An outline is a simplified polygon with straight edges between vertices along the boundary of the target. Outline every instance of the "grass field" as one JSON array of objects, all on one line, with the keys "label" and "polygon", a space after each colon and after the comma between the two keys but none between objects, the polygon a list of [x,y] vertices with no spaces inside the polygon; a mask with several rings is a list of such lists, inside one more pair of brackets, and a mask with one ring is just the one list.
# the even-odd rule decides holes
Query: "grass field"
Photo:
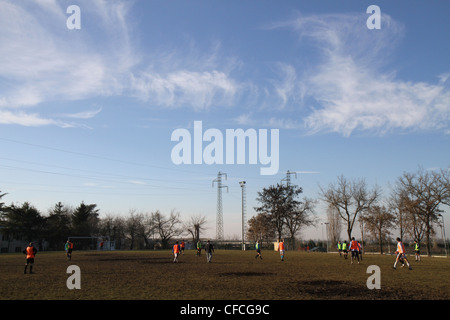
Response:
[{"label": "grass field", "polygon": [[[263,250],[263,260],[255,260],[255,251],[216,250],[212,263],[207,263],[205,255],[197,257],[194,251],[186,251],[180,258],[178,263],[173,263],[171,251],[134,251],[74,252],[71,262],[66,261],[65,252],[41,252],[37,254],[34,267],[34,274],[23,274],[25,259],[24,254],[0,254],[0,296],[2,300],[203,300],[400,300],[448,300],[450,296],[450,260],[446,258],[422,257],[422,262],[415,262],[413,256],[408,257],[414,270],[399,267],[393,271],[394,255],[364,255],[362,263],[350,265],[350,259],[346,260],[334,253],[322,253],[286,252],[285,261],[281,261],[277,252]],[[69,265],[77,265],[81,271],[81,289],[68,290],[66,283],[70,275],[66,272]],[[367,279],[372,275],[366,271],[369,265],[378,265],[381,270],[381,289],[367,289]]]}]

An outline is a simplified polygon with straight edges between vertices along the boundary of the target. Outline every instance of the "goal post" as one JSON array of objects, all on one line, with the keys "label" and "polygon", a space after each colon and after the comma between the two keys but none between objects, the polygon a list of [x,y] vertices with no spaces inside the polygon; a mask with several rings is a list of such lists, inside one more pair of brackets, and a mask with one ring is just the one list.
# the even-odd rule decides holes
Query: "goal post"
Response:
[{"label": "goal post", "polygon": [[74,250],[115,250],[115,241],[110,240],[109,236],[68,236],[68,240],[74,244]]}]

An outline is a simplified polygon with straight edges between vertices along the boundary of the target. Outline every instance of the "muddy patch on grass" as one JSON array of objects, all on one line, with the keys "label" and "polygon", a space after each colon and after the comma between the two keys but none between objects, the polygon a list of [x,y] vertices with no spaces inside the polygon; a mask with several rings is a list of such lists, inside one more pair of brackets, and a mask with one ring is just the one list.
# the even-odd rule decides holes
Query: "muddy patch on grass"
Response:
[{"label": "muddy patch on grass", "polygon": [[[147,264],[169,264],[167,263],[173,264],[173,259],[169,259],[165,257],[154,257],[156,258],[151,258],[139,259],[141,260],[140,263]],[[182,263],[181,261],[177,263]]]},{"label": "muddy patch on grass", "polygon": [[410,299],[418,297],[414,293],[399,289],[393,290],[389,288],[373,289],[374,290],[369,289],[364,285],[359,286],[347,281],[331,280],[313,280],[309,281],[300,281],[296,282],[296,293],[304,297],[308,297],[314,299],[331,299],[335,300],[346,299],[385,300]]},{"label": "muddy patch on grass", "polygon": [[227,272],[225,273],[220,273],[219,276],[238,277],[244,277],[263,276],[276,276],[276,273],[264,272]]},{"label": "muddy patch on grass", "polygon": [[[302,295],[307,295],[315,297],[324,298],[333,298],[337,297],[348,298],[352,296],[356,296],[361,295],[361,290],[364,290],[364,288],[356,286],[350,283],[344,281],[330,280],[313,280],[309,281],[300,281],[296,283],[296,288],[298,292]],[[366,287],[365,290],[369,290]]]},{"label": "muddy patch on grass", "polygon": [[120,262],[135,261],[139,263],[149,264],[158,263],[168,263],[173,261],[164,257],[154,257],[148,258],[150,257],[104,257],[106,258],[102,258],[98,259],[98,261],[111,262]]}]

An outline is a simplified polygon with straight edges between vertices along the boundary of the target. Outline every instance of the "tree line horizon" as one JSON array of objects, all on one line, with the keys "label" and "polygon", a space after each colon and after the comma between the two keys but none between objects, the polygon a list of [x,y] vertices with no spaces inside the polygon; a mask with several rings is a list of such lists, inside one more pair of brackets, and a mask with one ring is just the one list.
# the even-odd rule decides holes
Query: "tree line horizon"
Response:
[{"label": "tree line horizon", "polygon": [[[419,243],[425,243],[427,254],[431,256],[431,242],[442,217],[443,206],[450,206],[450,168],[431,171],[420,168],[414,173],[404,172],[396,181],[390,193],[384,198],[380,187],[375,185],[371,189],[364,178],[348,179],[342,175],[338,176],[336,181],[325,187],[319,186],[319,194],[317,199],[307,198],[299,199],[303,189],[295,184],[281,184],[271,185],[257,192],[258,206],[254,207],[256,214],[247,221],[246,241],[259,241],[268,243],[274,239],[287,239],[289,246],[296,247],[296,237],[304,227],[317,226],[318,220],[315,209],[319,200],[327,205],[327,236],[333,244],[339,242],[343,226],[348,240],[352,239],[355,223],[361,226],[361,242],[365,236],[378,243],[379,251],[383,254],[383,243],[389,239],[394,229],[398,231],[401,239],[407,236]],[[6,206],[2,200],[7,193],[0,192],[0,226],[4,235],[27,241],[37,241],[40,246],[45,239],[49,250],[60,250],[69,236],[105,236],[116,242],[116,249],[153,249],[157,238],[160,248],[169,248],[171,240],[183,236],[190,237],[195,244],[205,229],[206,217],[201,215],[194,215],[183,221],[180,212],[173,210],[167,215],[158,210],[148,213],[141,213],[131,209],[127,216],[114,216],[109,214],[101,218],[96,204],[85,204],[83,200],[80,205],[74,208],[58,202],[44,215],[28,202]]]}]

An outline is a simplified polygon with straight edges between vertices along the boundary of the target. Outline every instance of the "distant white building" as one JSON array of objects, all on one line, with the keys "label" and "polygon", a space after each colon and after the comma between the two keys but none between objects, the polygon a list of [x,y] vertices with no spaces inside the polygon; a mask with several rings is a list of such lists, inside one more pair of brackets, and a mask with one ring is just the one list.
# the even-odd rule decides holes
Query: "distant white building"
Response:
[{"label": "distant white building", "polygon": [[2,232],[3,227],[0,226],[0,253],[5,253],[22,252],[26,247],[28,243],[26,241],[13,239],[13,237],[7,235]]},{"label": "distant white building", "polygon": [[[0,253],[8,253],[21,252],[28,246],[29,242],[24,240],[15,239],[15,237],[13,236],[9,236],[2,232],[3,227],[0,226]],[[43,241],[42,247],[44,247],[40,249],[46,250],[47,246],[47,242]],[[36,240],[35,245],[38,250],[40,250]]]}]

